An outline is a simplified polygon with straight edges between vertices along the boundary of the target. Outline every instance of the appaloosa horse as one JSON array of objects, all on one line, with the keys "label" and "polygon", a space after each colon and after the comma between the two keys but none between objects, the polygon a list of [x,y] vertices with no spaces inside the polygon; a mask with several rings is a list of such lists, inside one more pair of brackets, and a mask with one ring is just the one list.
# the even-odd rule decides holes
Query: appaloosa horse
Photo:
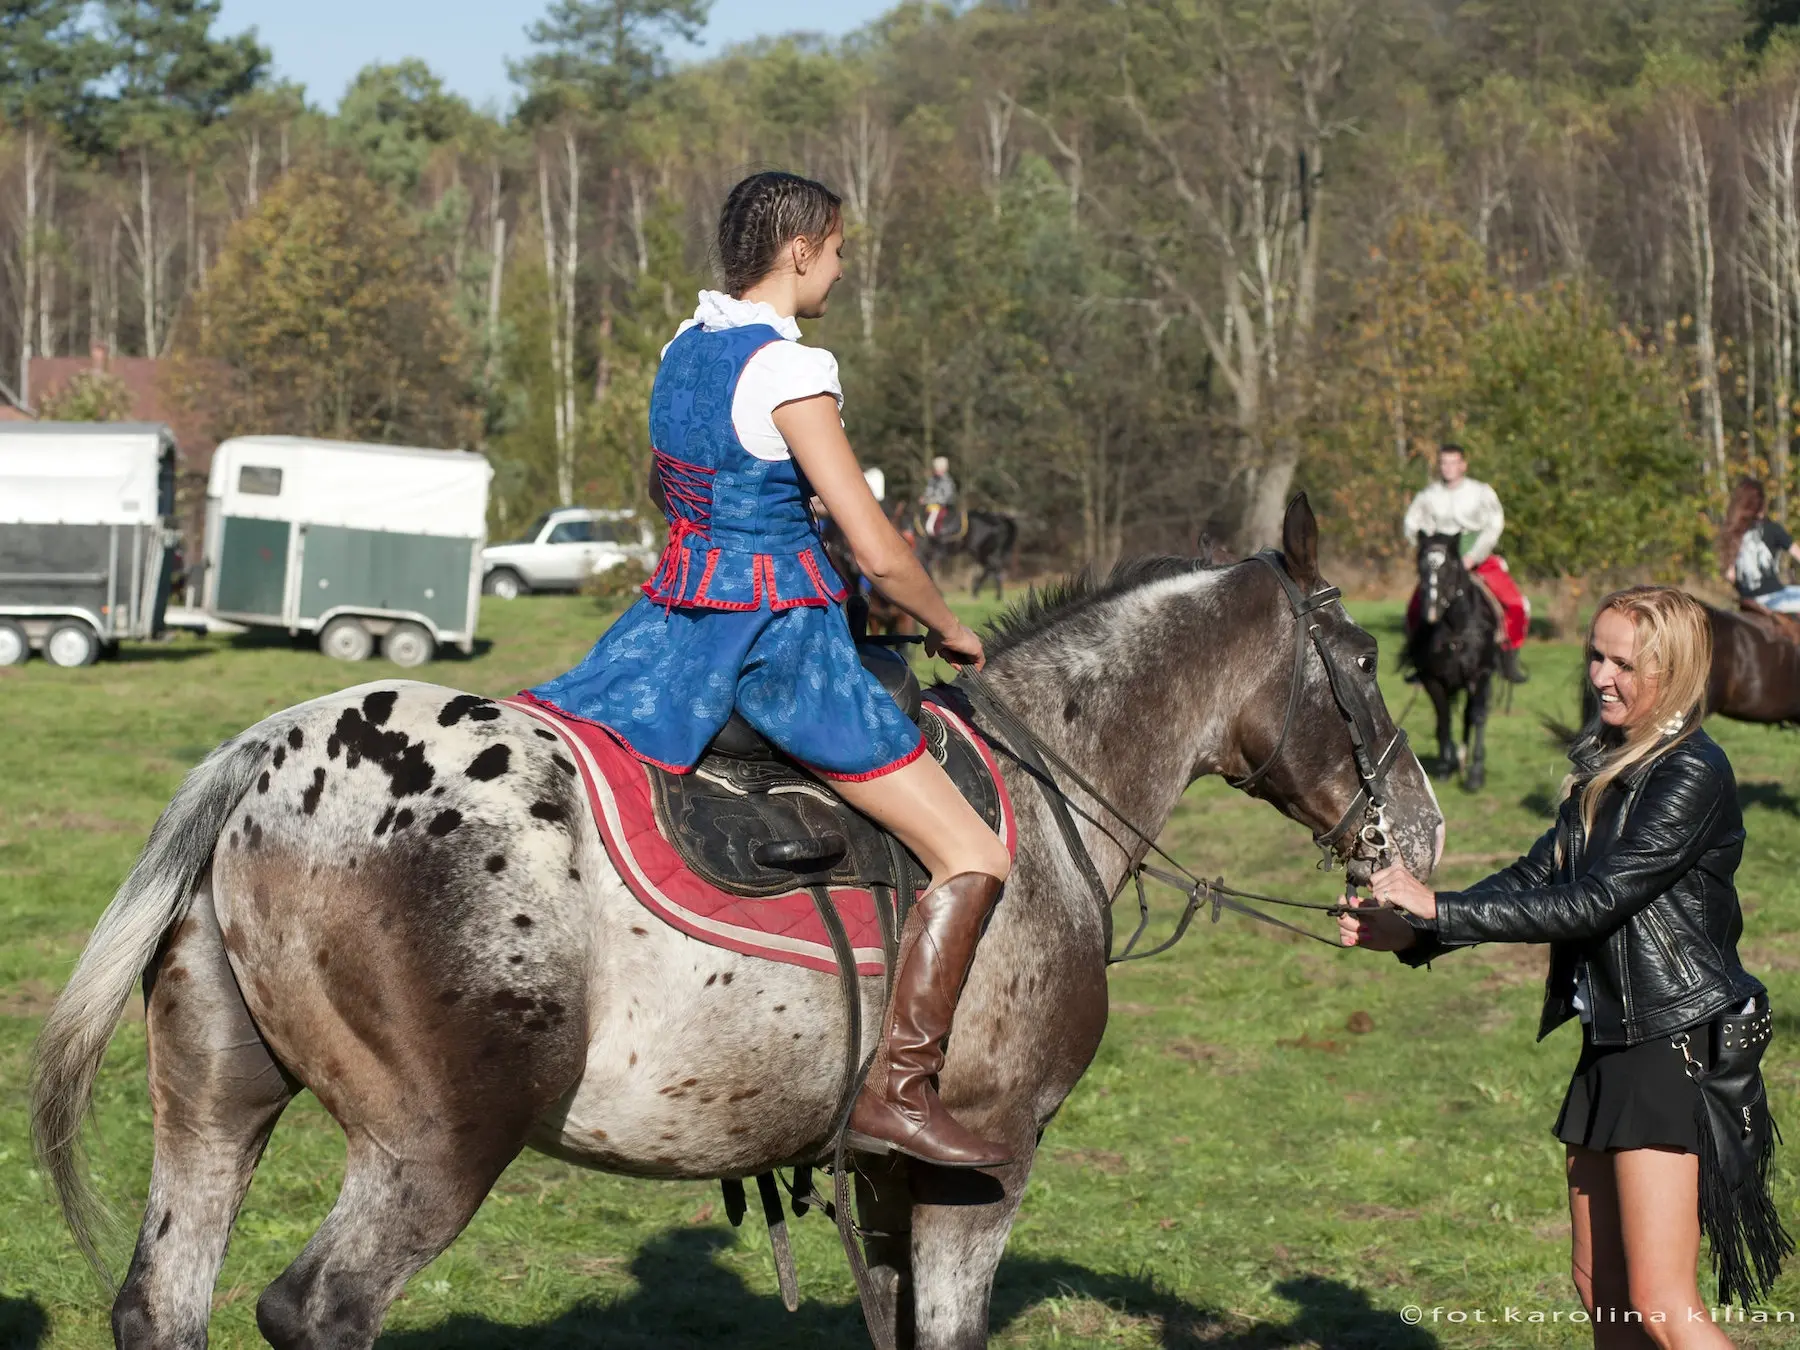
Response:
[{"label": "appaloosa horse", "polygon": [[[1420,602],[1418,621],[1403,650],[1403,662],[1411,666],[1436,710],[1438,757],[1431,769],[1435,776],[1449,778],[1462,766],[1466,789],[1477,792],[1485,785],[1485,732],[1493,677],[1500,661],[1496,614],[1492,603],[1462,563],[1457,535],[1429,535],[1421,531],[1418,537],[1417,567]],[[1459,692],[1464,696],[1463,743],[1459,749],[1452,732],[1453,701]]]},{"label": "appaloosa horse", "polygon": [[[528,1146],[588,1167],[652,1178],[742,1177],[827,1156],[843,1079],[847,1012],[836,976],[714,949],[652,918],[613,871],[574,771],[547,730],[508,705],[427,684],[383,680],[278,712],[215,750],[187,777],[90,941],[39,1038],[33,1105],[39,1156],[84,1247],[96,1207],[77,1145],[98,1068],[127,997],[144,982],[155,1153],[140,1238],[112,1314],[120,1347],[200,1347],[227,1238],[261,1151],[287,1102],[309,1087],[348,1134],[347,1170],[335,1207],[292,1265],[260,1295],[257,1325],[278,1348],[369,1347],[404,1281],[456,1238],[509,1161]],[[1369,754],[1392,750],[1385,802],[1391,845],[1416,874],[1428,875],[1442,846],[1442,823],[1424,773],[1397,735],[1376,684],[1376,643],[1333,601],[1297,615],[1271,565],[1206,568],[1187,558],[1127,565],[1104,584],[1075,584],[1008,617],[991,640],[987,679],[1028,726],[1137,821],[1159,830],[1192,780],[1208,773],[1255,779],[1253,793],[1324,835],[1365,808],[1343,706],[1361,707]],[[970,1348],[985,1344],[990,1288],[1043,1131],[1092,1058],[1107,1020],[1107,919],[1061,838],[1043,792],[1026,772],[1007,772],[1021,834],[1016,868],[974,962],[942,1074],[942,1096],[967,1126],[1011,1145],[1018,1161],[984,1176],[987,1204],[916,1202],[894,1161],[862,1159],[867,1247],[903,1345]],[[1299,498],[1286,519],[1285,570],[1302,593],[1319,589],[1313,516]],[[1082,829],[1105,886],[1117,886],[1134,860],[1104,830]],[[883,979],[861,980],[865,1051],[882,1026]],[[1336,836],[1354,878],[1373,863],[1364,831]]]},{"label": "appaloosa horse", "polygon": [[976,573],[971,585],[971,595],[979,595],[984,585],[991,579],[997,599],[1003,598],[1004,575],[1017,540],[1018,528],[1016,520],[1010,515],[994,511],[969,510],[960,526],[935,535],[924,532],[922,513],[914,519],[915,552],[929,574],[935,575],[935,569],[947,558],[966,553],[976,564]]}]

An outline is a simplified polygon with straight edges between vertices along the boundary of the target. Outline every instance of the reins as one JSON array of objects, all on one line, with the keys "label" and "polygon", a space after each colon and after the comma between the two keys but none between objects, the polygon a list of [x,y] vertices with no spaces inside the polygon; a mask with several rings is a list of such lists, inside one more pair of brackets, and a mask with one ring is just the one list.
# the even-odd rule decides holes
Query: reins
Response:
[{"label": "reins", "polygon": [[[1262,903],[1338,916],[1368,912],[1375,904],[1353,907],[1340,902],[1325,904],[1247,891],[1228,885],[1220,875],[1209,882],[1186,867],[1026,725],[980,672],[965,667],[954,682],[966,690],[979,715],[1009,743],[994,743],[1039,782],[1070,856],[1098,903],[1106,924],[1109,965],[1151,957],[1169,950],[1184,937],[1200,908],[1210,905],[1212,923],[1227,909],[1335,948],[1339,944],[1254,907]],[[1345,720],[1360,781],[1359,792],[1334,829],[1314,837],[1326,854],[1319,866],[1328,867],[1332,849],[1356,823],[1359,805],[1366,814],[1360,837],[1384,859],[1391,850],[1385,811],[1384,777],[1407,740],[1400,728],[1381,754],[1371,757],[1367,732],[1337,670],[1317,639],[1317,627],[1306,622],[1306,615],[1341,598],[1334,586],[1303,597],[1286,573],[1278,554],[1261,553],[1251,560],[1268,564],[1280,580],[1296,621],[1295,655],[1286,713],[1276,745],[1264,762],[1244,778],[1227,781],[1240,791],[1252,787],[1267,775],[1282,753],[1297,712],[1307,645],[1319,649],[1334,697]],[[1135,951],[1151,918],[1144,877],[1184,892],[1187,902],[1171,936],[1151,949]],[[1070,814],[1073,810],[1122,848],[1129,865],[1117,888],[1108,892]],[[1052,768],[1123,826],[1146,850],[1171,865],[1173,872],[1131,858],[1136,849],[1125,846],[1104,823],[1071,801]],[[1135,885],[1140,918],[1122,951],[1112,953],[1111,907],[1128,879]]]}]

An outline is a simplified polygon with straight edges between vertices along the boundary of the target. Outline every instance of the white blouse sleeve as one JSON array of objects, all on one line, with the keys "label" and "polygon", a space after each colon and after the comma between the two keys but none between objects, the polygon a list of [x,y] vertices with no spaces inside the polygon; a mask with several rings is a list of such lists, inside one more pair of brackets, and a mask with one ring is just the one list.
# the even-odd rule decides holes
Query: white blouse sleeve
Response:
[{"label": "white blouse sleeve", "polygon": [[732,413],[734,429],[747,451],[754,457],[768,462],[791,458],[788,446],[773,421],[773,412],[783,404],[822,394],[830,394],[842,409],[843,399],[836,360],[829,351],[782,339],[758,350],[741,371],[733,402]]}]

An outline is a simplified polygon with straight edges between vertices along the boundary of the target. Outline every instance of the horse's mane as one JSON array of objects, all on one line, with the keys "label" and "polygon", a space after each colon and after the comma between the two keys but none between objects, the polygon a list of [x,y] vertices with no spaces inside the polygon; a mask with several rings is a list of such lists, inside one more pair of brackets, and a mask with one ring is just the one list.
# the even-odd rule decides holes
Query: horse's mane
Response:
[{"label": "horse's mane", "polygon": [[1091,566],[1080,572],[1028,590],[1026,597],[995,616],[987,625],[986,653],[990,658],[1015,648],[1071,618],[1141,586],[1172,577],[1216,569],[1200,558],[1168,555],[1143,555],[1120,559],[1102,579]]}]

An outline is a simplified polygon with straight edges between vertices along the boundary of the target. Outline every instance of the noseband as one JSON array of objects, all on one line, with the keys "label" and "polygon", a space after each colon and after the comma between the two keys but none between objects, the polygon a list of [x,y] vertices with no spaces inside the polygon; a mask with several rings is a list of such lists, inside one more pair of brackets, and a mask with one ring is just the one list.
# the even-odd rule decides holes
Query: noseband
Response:
[{"label": "noseband", "polygon": [[1279,582],[1295,620],[1292,673],[1283,724],[1273,750],[1260,766],[1239,780],[1226,779],[1233,788],[1246,791],[1260,783],[1280,759],[1296,719],[1308,647],[1319,655],[1337,707],[1345,722],[1360,783],[1357,794],[1332,829],[1312,836],[1322,853],[1321,870],[1330,869],[1336,849],[1353,829],[1359,842],[1380,862],[1392,849],[1386,810],[1386,780],[1390,769],[1407,742],[1405,730],[1396,726],[1394,737],[1378,755],[1370,755],[1378,735],[1371,707],[1336,661],[1321,637],[1319,625],[1306,616],[1341,600],[1341,591],[1335,585],[1304,595],[1286,570],[1284,557],[1275,550],[1263,550],[1247,561],[1265,563]]}]

